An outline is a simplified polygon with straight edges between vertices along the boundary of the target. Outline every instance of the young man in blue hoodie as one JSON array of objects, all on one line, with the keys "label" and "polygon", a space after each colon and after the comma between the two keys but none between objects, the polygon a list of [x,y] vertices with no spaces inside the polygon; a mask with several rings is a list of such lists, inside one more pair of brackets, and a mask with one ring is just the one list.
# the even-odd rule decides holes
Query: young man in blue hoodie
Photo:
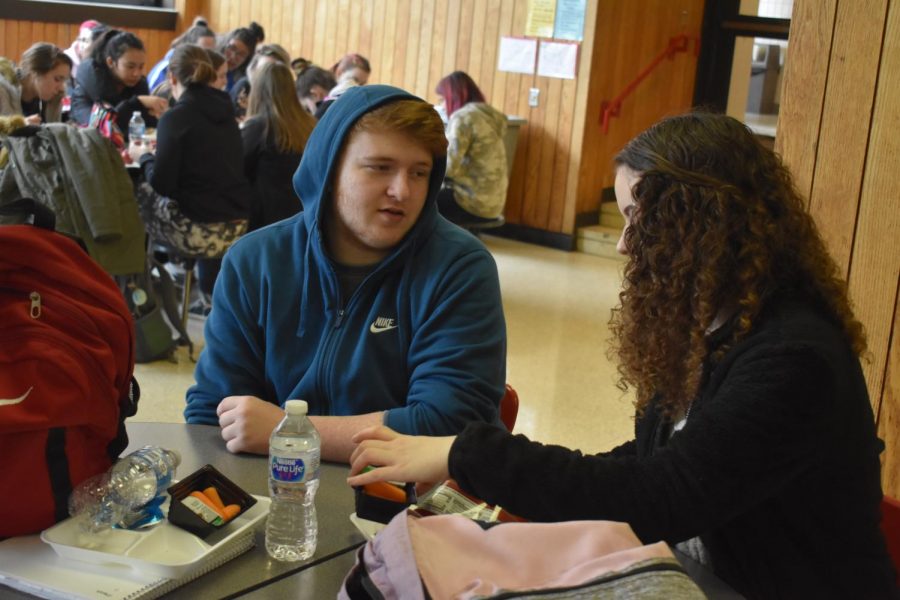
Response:
[{"label": "young man in blue hoodie", "polygon": [[429,104],[396,88],[377,85],[352,88],[333,106],[313,130],[293,184],[305,207],[302,213],[245,236],[227,252],[213,297],[213,307],[205,328],[206,347],[195,370],[196,384],[187,391],[186,422],[219,425],[230,452],[267,453],[270,434],[281,418],[286,399],[307,399],[314,424],[322,436],[322,458],[346,462],[353,448],[352,435],[367,426],[383,424],[406,434],[455,435],[471,421],[498,423],[498,407],[505,387],[505,327],[496,266],[489,252],[477,239],[438,216],[435,200],[445,171],[446,143],[440,118]]}]

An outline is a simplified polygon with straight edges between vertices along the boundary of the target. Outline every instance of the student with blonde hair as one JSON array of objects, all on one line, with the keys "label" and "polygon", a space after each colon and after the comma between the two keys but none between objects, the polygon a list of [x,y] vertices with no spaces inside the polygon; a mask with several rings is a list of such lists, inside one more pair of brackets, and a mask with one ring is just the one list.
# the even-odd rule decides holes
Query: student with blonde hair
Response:
[{"label": "student with blonde hair", "polygon": [[299,164],[307,141],[316,122],[301,106],[294,91],[294,81],[290,67],[277,62],[265,64],[255,72],[253,85],[250,92],[247,118],[241,130],[243,142],[245,174],[253,187],[255,196],[250,215],[249,229],[252,230],[292,216],[302,209],[302,205],[293,188],[292,177]]}]

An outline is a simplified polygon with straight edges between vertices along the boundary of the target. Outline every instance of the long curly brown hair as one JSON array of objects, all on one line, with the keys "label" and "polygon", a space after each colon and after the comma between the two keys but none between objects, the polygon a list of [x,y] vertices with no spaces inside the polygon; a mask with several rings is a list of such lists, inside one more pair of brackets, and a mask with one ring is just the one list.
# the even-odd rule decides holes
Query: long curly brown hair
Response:
[{"label": "long curly brown hair", "polygon": [[696,112],[662,120],[629,142],[614,159],[618,167],[628,167],[639,178],[632,188],[635,207],[623,238],[628,254],[619,306],[613,311],[611,355],[618,359],[621,389],[635,388],[638,414],[644,410],[655,395],[662,413],[670,415],[686,412],[699,387],[704,361],[710,353],[706,333],[721,310],[734,315],[734,328],[711,357],[717,359],[749,333],[767,302],[776,292],[790,290],[812,299],[841,326],[855,353],[862,354],[866,347],[864,331],[852,312],[845,283],[793,183],[791,175],[776,154],[763,146],[743,123],[724,115]]}]

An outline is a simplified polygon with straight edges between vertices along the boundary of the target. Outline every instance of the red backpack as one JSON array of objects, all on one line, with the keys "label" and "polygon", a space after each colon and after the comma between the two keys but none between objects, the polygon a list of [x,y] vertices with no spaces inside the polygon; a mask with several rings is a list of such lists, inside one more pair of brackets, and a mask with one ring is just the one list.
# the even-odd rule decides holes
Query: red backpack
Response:
[{"label": "red backpack", "polygon": [[54,213],[26,199],[4,206],[1,213],[26,212],[34,213],[34,225],[0,225],[0,441],[0,490],[0,538],[37,532],[68,516],[67,501],[72,488],[83,480],[108,469],[127,444],[123,419],[136,413],[138,390],[133,384],[134,336],[132,317],[114,280],[74,241],[53,231]]}]

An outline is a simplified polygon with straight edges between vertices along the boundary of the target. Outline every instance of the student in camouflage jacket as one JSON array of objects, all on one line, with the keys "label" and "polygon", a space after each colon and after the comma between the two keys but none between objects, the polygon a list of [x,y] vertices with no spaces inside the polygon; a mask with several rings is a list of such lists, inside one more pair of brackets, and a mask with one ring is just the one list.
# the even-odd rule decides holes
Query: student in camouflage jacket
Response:
[{"label": "student in camouflage jacket", "polygon": [[508,170],[504,139],[507,127],[507,116],[486,103],[483,95],[475,83],[465,72],[456,71],[442,79],[437,85],[436,92],[442,97],[449,120],[446,133],[449,141],[446,176],[438,201],[439,209],[442,215],[453,222],[460,223],[494,219],[501,215],[505,204],[508,182]]}]

